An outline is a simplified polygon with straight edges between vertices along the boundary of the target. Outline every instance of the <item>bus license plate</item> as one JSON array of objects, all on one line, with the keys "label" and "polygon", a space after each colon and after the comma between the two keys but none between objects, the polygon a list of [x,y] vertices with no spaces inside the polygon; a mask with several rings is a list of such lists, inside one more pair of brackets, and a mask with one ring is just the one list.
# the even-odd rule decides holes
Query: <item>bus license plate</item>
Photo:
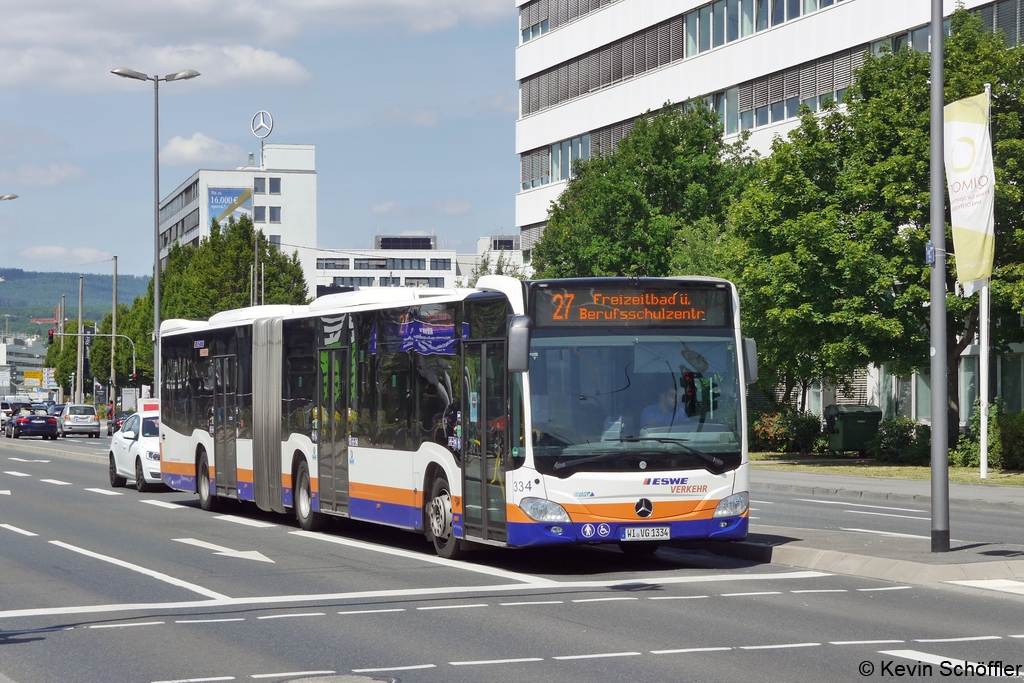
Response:
[{"label": "bus license plate", "polygon": [[659,540],[670,539],[670,527],[666,526],[655,526],[651,527],[627,527],[622,529],[620,540],[625,541],[636,541]]}]

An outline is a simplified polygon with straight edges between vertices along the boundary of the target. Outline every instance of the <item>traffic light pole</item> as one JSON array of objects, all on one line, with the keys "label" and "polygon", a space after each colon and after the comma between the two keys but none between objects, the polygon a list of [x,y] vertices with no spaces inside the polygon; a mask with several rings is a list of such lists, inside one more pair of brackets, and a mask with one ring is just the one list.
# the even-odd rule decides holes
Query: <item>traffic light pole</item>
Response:
[{"label": "traffic light pole", "polygon": [[102,337],[113,337],[126,339],[132,346],[132,374],[133,380],[136,376],[136,354],[134,340],[124,334],[93,333],[88,335],[84,334],[65,333],[60,336],[72,336],[77,337],[81,336]]}]

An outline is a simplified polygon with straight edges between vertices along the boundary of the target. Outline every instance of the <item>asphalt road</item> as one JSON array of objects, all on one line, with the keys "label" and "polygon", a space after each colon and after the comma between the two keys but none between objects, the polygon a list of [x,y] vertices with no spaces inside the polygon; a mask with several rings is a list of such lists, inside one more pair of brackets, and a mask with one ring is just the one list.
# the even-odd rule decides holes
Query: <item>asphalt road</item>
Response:
[{"label": "asphalt road", "polygon": [[[748,563],[679,548],[662,548],[654,558],[636,559],[605,547],[514,551],[484,548],[464,563],[439,560],[419,535],[341,520],[319,535],[301,532],[290,518],[263,513],[248,505],[229,505],[219,514],[201,512],[196,496],[168,491],[145,493],[108,487],[103,456],[108,439],[32,444],[34,452],[0,441],[0,683],[71,681],[282,681],[335,672],[413,681],[846,681],[896,676],[901,664],[941,679],[941,660],[1024,664],[1020,598],[918,587]],[[861,515],[857,506],[813,502],[780,495],[756,494],[752,515],[774,525],[873,524],[883,531],[928,529],[915,512],[888,511],[901,517]],[[60,457],[47,448],[75,452],[80,460]]]}]

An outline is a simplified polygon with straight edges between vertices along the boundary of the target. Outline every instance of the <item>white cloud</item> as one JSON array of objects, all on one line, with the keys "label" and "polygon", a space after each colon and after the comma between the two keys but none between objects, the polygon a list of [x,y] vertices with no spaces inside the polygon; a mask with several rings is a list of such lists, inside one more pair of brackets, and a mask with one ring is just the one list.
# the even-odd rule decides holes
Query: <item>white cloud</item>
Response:
[{"label": "white cloud", "polygon": [[472,212],[472,205],[467,202],[459,200],[449,200],[438,205],[438,209],[441,213],[448,214],[466,214]]},{"label": "white cloud", "polygon": [[191,166],[207,164],[241,164],[246,162],[246,152],[237,146],[223,143],[208,137],[197,131],[189,140],[175,135],[160,152],[160,162],[172,165],[187,165]]},{"label": "white cloud", "polygon": [[397,209],[397,205],[393,202],[386,202],[371,206],[371,212],[375,214],[382,214],[393,213]]},{"label": "white cloud", "polygon": [[113,256],[108,252],[90,247],[81,247],[71,248],[49,245],[51,246],[38,246],[27,248],[18,252],[19,258],[28,261],[33,261],[50,265],[78,265],[111,260]]},{"label": "white cloud", "polygon": [[92,92],[129,86],[107,72],[118,65],[162,75],[189,67],[204,74],[192,87],[209,88],[244,87],[258,81],[261,85],[306,83],[311,77],[305,67],[296,60],[272,49],[293,41],[309,28],[334,27],[353,29],[373,25],[395,25],[414,33],[449,29],[464,21],[506,21],[516,15],[512,0],[220,0],[211,3],[198,0],[163,0],[159,2],[125,2],[118,0],[33,0],[19,3],[6,2],[0,24],[0,86],[43,86],[75,91]]},{"label": "white cloud", "polygon": [[0,183],[11,184],[33,187],[51,187],[84,180],[86,176],[85,172],[73,164],[63,163],[51,163],[48,168],[27,164],[15,170],[0,169]]}]

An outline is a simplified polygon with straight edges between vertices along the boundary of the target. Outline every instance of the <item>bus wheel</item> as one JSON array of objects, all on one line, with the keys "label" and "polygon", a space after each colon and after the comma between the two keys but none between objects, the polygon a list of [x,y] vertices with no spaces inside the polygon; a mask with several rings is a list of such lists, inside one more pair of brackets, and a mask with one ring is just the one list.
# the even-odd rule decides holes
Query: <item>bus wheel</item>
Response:
[{"label": "bus wheel", "polygon": [[443,558],[452,559],[457,559],[462,553],[460,540],[454,536],[452,503],[449,484],[445,477],[441,475],[435,479],[433,484],[427,512],[431,536],[437,555]]},{"label": "bus wheel", "polygon": [[121,476],[118,474],[114,457],[111,452],[109,455],[109,482],[112,488],[123,487],[126,483],[126,478]]},{"label": "bus wheel", "polygon": [[197,469],[197,491],[199,495],[201,508],[205,511],[215,511],[219,506],[219,500],[211,491],[209,471],[206,455],[201,455]]},{"label": "bus wheel", "polygon": [[301,528],[307,531],[319,531],[324,525],[324,515],[312,510],[312,501],[310,479],[308,468],[305,462],[300,462],[297,472],[295,492],[295,514]]},{"label": "bus wheel", "polygon": [[625,555],[636,557],[647,557],[653,555],[661,544],[657,542],[641,542],[627,542],[619,543],[620,548]]}]

